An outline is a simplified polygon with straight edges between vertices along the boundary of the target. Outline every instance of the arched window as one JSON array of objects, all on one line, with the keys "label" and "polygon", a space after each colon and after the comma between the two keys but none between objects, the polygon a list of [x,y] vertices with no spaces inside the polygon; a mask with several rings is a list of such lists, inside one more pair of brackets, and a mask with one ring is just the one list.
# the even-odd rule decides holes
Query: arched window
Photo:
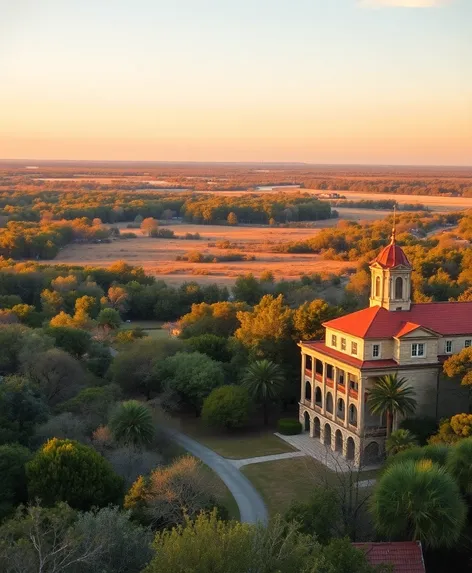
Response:
[{"label": "arched window", "polygon": [[308,382],[306,382],[305,387],[305,400],[310,401],[311,401],[311,384]]},{"label": "arched window", "polygon": [[320,388],[318,387],[317,386],[315,393],[315,404],[320,407],[322,406],[322,393]]},{"label": "arched window", "polygon": [[345,404],[343,399],[341,398],[339,398],[337,402],[337,416],[342,419],[344,420],[345,414]]},{"label": "arched window", "polygon": [[351,404],[349,408],[349,423],[352,425],[357,426],[357,409],[355,405]]},{"label": "arched window", "polygon": [[331,393],[329,392],[328,391],[326,398],[326,409],[328,413],[333,413],[333,398]]},{"label": "arched window", "polygon": [[375,280],[375,295],[376,297],[380,297],[380,291],[381,281],[379,276],[377,276]]},{"label": "arched window", "polygon": [[401,277],[397,277],[395,281],[395,299],[398,300],[402,300],[403,298],[403,280]]}]

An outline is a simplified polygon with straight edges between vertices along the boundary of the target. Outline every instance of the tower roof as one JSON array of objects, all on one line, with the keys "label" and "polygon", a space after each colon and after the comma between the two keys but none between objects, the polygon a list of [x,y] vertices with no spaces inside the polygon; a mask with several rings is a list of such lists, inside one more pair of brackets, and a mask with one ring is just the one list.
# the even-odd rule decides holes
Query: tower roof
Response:
[{"label": "tower roof", "polygon": [[376,258],[370,263],[372,264],[377,263],[383,267],[392,269],[402,265],[411,269],[411,265],[403,249],[396,244],[396,236],[395,223],[392,230],[391,240],[390,244],[383,248]]}]

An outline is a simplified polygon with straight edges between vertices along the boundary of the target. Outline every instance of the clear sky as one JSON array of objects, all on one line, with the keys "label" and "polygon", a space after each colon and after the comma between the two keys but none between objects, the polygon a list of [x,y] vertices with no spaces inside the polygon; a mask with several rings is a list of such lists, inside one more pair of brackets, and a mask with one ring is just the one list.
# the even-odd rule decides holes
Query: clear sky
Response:
[{"label": "clear sky", "polygon": [[472,0],[0,0],[0,158],[259,161],[304,161],[318,163],[359,163],[472,165]]}]

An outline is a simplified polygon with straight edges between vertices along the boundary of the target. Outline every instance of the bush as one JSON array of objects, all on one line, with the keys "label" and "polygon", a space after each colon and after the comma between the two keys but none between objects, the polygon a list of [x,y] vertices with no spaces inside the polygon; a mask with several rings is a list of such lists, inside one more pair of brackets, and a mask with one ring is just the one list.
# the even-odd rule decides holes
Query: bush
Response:
[{"label": "bush", "polygon": [[123,480],[115,474],[110,463],[92,448],[71,440],[62,440],[54,438],[46,443],[26,466],[26,470],[29,498],[39,498],[45,505],[53,505],[58,502],[65,501],[74,509],[87,510],[94,506],[102,507],[120,500],[122,494]]},{"label": "bush", "polygon": [[228,385],[214,389],[205,400],[202,409],[202,418],[205,424],[211,426],[230,429],[235,428],[240,428],[246,425],[249,419],[251,407],[251,402],[247,390],[240,386]]},{"label": "bush", "polygon": [[393,465],[405,462],[419,462],[425,460],[430,460],[441,467],[446,465],[450,447],[442,445],[429,445],[422,447],[413,447],[397,454],[387,459],[386,466],[387,468]]},{"label": "bush", "polygon": [[410,431],[416,438],[420,446],[426,445],[428,438],[437,432],[438,428],[438,423],[434,418],[428,417],[420,417],[418,418],[407,418],[401,421],[400,428]]},{"label": "bush", "polygon": [[29,460],[31,456],[31,452],[26,448],[18,444],[8,444],[0,446],[0,520],[10,513],[17,504],[27,502],[27,489],[26,482],[25,465]]},{"label": "bush", "polygon": [[278,421],[277,426],[278,432],[284,435],[294,435],[302,433],[302,424],[298,420],[287,418],[283,418]]}]

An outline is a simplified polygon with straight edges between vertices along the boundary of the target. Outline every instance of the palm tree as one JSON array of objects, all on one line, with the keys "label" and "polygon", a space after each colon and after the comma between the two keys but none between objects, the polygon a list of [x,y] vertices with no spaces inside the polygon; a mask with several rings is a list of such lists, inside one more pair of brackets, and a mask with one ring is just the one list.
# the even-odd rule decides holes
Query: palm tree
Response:
[{"label": "palm tree", "polygon": [[155,432],[154,424],[151,412],[149,408],[143,404],[134,400],[122,402],[112,414],[109,423],[110,428],[116,441],[128,445],[133,445],[137,447],[141,447],[152,442]]},{"label": "palm tree", "polygon": [[448,471],[456,480],[461,490],[470,496],[472,493],[472,438],[461,439],[457,444],[450,448],[446,466]]},{"label": "palm tree", "polygon": [[249,365],[244,375],[242,384],[248,391],[255,401],[261,403],[263,407],[264,425],[268,425],[268,405],[279,397],[284,385],[284,376],[279,366],[268,360],[265,359],[255,362]]},{"label": "palm tree", "polygon": [[453,477],[445,469],[438,466],[430,460],[424,460],[417,462],[393,463],[380,478],[371,500],[371,511],[377,532],[381,536],[396,539],[419,541],[431,548],[452,547],[458,540],[466,521],[467,507],[460,494],[459,488]]},{"label": "palm tree", "polygon": [[398,373],[386,375],[379,378],[369,393],[368,400],[368,405],[373,413],[383,415],[385,412],[387,419],[387,439],[391,435],[394,415],[399,414],[404,415],[413,414],[416,408],[416,401],[413,397],[415,393],[411,386],[407,385],[407,380],[404,378],[398,378]]},{"label": "palm tree", "polygon": [[408,430],[403,429],[399,429],[391,433],[389,437],[386,441],[386,450],[389,455],[394,455],[400,452],[410,449],[415,446],[418,445],[415,436]]}]

